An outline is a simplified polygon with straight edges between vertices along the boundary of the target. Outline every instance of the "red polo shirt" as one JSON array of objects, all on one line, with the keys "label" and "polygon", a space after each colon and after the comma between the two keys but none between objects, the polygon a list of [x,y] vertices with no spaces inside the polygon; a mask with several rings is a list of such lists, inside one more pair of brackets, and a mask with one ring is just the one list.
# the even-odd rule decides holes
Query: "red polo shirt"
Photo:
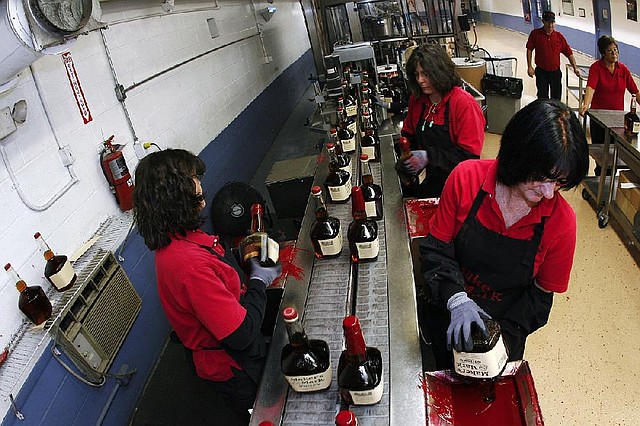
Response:
[{"label": "red polo shirt", "polygon": [[[216,238],[199,230],[188,232],[185,238],[174,238],[168,246],[155,251],[155,265],[159,298],[165,313],[172,327],[185,346],[193,350],[193,357],[198,375],[203,378],[215,381],[225,381],[233,377],[231,366],[241,370],[240,366],[223,350],[206,350],[219,347],[221,341],[237,329],[243,321],[247,311],[239,302],[241,291],[241,282],[236,270],[199,245],[212,247]],[[218,243],[214,248],[220,255],[224,254],[224,249]]]},{"label": "red polo shirt", "polygon": [[616,62],[613,73],[609,72],[603,58],[592,64],[590,68],[587,82],[587,86],[595,90],[590,107],[594,109],[625,110],[625,89],[634,95],[639,92],[637,86],[627,66],[619,62]]},{"label": "red polo shirt", "polygon": [[[484,139],[485,120],[481,109],[474,97],[460,87],[454,87],[450,92],[446,94],[436,107],[433,116],[429,116],[429,120],[433,119],[434,124],[440,125],[444,124],[445,110],[445,103],[449,102],[449,132],[453,143],[466,151],[479,156],[482,150]],[[414,136],[417,125],[421,118],[422,105],[426,103],[425,114],[429,111],[432,104],[427,95],[422,94],[418,97],[410,96],[408,112],[403,124],[402,133],[407,133]]]},{"label": "red polo shirt", "polygon": [[553,292],[562,292],[567,291],[576,243],[576,216],[572,208],[557,191],[551,200],[545,198],[536,206],[532,208],[529,214],[509,228],[505,228],[505,223],[495,198],[497,159],[490,160],[470,160],[460,163],[451,173],[445,185],[438,208],[430,223],[430,231],[433,236],[442,241],[449,242],[456,236],[468,214],[481,187],[487,194],[477,212],[477,218],[482,225],[493,231],[515,239],[530,240],[533,236],[535,226],[540,223],[543,216],[547,217],[540,245],[535,259],[534,270],[534,277],[540,287]]},{"label": "red polo shirt", "polygon": [[559,32],[554,30],[550,35],[545,34],[544,28],[537,28],[530,32],[526,46],[526,50],[535,50],[535,65],[540,68],[547,71],[554,71],[560,69],[560,53],[564,54],[568,59],[573,54],[572,50],[568,44],[564,36]]}]

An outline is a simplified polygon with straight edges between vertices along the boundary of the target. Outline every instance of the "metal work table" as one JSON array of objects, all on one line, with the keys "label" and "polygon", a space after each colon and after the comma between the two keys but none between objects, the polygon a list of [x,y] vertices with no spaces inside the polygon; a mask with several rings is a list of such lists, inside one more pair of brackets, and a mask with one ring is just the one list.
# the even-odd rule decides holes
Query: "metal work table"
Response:
[{"label": "metal work table", "polygon": [[[381,350],[384,364],[384,394],[380,403],[368,406],[351,406],[361,425],[424,425],[426,421],[424,393],[421,387],[422,367],[417,319],[415,287],[406,221],[398,177],[394,169],[395,160],[392,135],[381,130],[381,163],[371,163],[375,181],[383,187],[384,217],[379,223],[380,254],[376,262],[354,265],[350,260],[346,229],[351,220],[351,204],[328,204],[330,215],[340,218],[343,229],[343,252],[337,259],[315,260],[309,234],[310,227],[315,218],[312,203],[307,206],[296,245],[297,253],[293,263],[304,271],[300,279],[288,276],[280,309],[291,305],[298,310],[309,338],[325,339],[331,348],[332,384],[328,390],[310,393],[296,393],[290,389],[280,369],[280,351],[288,341],[283,320],[278,317],[250,424],[256,426],[265,420],[277,425],[333,425],[340,405],[336,374],[339,355],[343,348],[342,320],[353,305],[361,323],[366,343]],[[314,185],[322,185],[327,174],[327,156],[324,150],[319,157],[319,165],[314,180]],[[349,294],[357,278],[357,295]],[[356,184],[357,170],[355,166],[351,181]],[[356,155],[352,155],[352,164],[359,163]]]},{"label": "metal work table", "polygon": [[[628,236],[633,244],[640,245],[640,229],[637,228],[638,224],[631,223],[619,208],[613,195],[615,190],[616,179],[615,178],[618,166],[618,159],[621,159],[626,165],[636,176],[640,175],[640,144],[637,135],[629,135],[625,133],[623,128],[612,128],[608,132],[613,139],[613,157],[612,177],[609,181],[608,197],[601,213],[604,222],[602,227],[606,226],[608,222],[609,214],[612,214]],[[625,112],[619,112],[623,116]],[[600,223],[600,214],[599,216],[599,225]]]},{"label": "metal work table", "polygon": [[623,128],[624,111],[608,110],[588,109],[583,124],[586,131],[586,116],[605,129],[605,135],[604,144],[589,144],[589,153],[596,163],[602,166],[603,171],[600,176],[588,177],[584,179],[582,195],[585,200],[589,200],[594,199],[599,225],[602,223],[601,217],[606,200],[613,194],[607,192],[611,185],[611,178],[607,175],[606,170],[612,166],[613,150],[613,144],[611,144],[611,139],[610,130],[616,128]]}]

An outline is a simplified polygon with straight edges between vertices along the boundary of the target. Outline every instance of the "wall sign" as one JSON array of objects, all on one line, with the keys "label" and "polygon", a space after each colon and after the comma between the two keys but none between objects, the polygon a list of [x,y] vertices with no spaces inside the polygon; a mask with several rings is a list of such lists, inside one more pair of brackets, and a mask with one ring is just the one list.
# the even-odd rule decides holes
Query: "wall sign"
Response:
[{"label": "wall sign", "polygon": [[627,19],[630,20],[638,22],[637,21],[637,1],[635,0],[626,0],[627,12]]},{"label": "wall sign", "polygon": [[82,89],[79,80],[70,52],[66,52],[62,54],[63,63],[64,63],[68,79],[76,100],[77,106],[85,124],[86,124],[92,121],[92,117]]}]

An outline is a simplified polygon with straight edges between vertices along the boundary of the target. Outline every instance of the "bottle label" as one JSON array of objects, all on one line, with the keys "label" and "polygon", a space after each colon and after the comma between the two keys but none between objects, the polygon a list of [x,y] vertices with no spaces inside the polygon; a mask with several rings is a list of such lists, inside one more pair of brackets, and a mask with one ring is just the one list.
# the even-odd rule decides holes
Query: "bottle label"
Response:
[{"label": "bottle label", "polygon": [[368,218],[372,218],[377,217],[376,202],[374,201],[366,201],[365,204],[365,211]]},{"label": "bottle label", "polygon": [[634,121],[631,127],[631,132],[634,134],[638,134],[640,131],[640,122],[636,121]]},{"label": "bottle label", "polygon": [[354,105],[347,106],[346,109],[347,116],[349,117],[357,115],[358,109],[357,105],[354,104]]},{"label": "bottle label", "polygon": [[463,376],[477,378],[484,378],[488,379],[496,377],[501,373],[503,368],[507,361],[508,356],[506,352],[505,345],[501,335],[497,343],[490,351],[483,353],[459,352],[453,350],[454,358],[454,367],[456,372]]},{"label": "bottle label", "polygon": [[367,155],[370,161],[376,160],[376,155],[375,147],[373,146],[367,146],[365,147],[361,147],[361,153]]},{"label": "bottle label", "polygon": [[356,147],[356,143],[355,136],[354,137],[347,139],[343,139],[341,140],[344,152],[351,152],[355,151]]},{"label": "bottle label", "polygon": [[332,373],[331,364],[326,371],[312,375],[304,376],[284,376],[294,391],[299,392],[311,392],[325,389],[331,385]]},{"label": "bottle label", "polygon": [[377,257],[379,252],[379,241],[376,236],[376,239],[370,242],[358,242],[355,244],[358,252],[358,258],[363,259],[371,259]]},{"label": "bottle label", "polygon": [[320,246],[321,251],[323,256],[330,256],[335,255],[341,252],[342,248],[342,230],[341,227],[338,234],[335,238],[320,240],[318,242]]},{"label": "bottle label", "polygon": [[49,279],[54,286],[58,289],[64,288],[70,284],[76,274],[70,262],[67,260],[61,270],[54,274],[48,277]]},{"label": "bottle label", "polygon": [[369,405],[377,403],[381,400],[383,393],[383,385],[384,381],[380,379],[380,383],[374,388],[369,390],[363,391],[359,391],[349,390],[349,393],[352,399],[354,405]]},{"label": "bottle label", "polygon": [[423,169],[417,174],[417,181],[418,185],[422,184],[426,177],[426,169],[427,168]]},{"label": "bottle label", "polygon": [[354,122],[348,124],[347,127],[351,132],[355,135],[357,131],[357,124],[354,120]]},{"label": "bottle label", "polygon": [[344,185],[338,186],[328,186],[330,197],[331,195],[331,200],[336,201],[344,201],[348,199],[351,193],[352,185],[349,179]]}]

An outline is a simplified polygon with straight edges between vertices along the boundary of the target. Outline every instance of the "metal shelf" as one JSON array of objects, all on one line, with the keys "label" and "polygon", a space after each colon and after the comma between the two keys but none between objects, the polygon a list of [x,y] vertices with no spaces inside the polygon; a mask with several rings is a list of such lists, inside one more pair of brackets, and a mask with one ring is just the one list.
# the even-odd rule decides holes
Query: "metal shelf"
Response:
[{"label": "metal shelf", "polygon": [[34,366],[50,343],[51,339],[49,332],[54,325],[58,324],[69,303],[74,300],[76,295],[83,287],[82,283],[91,276],[95,268],[99,266],[101,260],[108,252],[113,251],[124,241],[133,221],[131,213],[124,213],[107,218],[100,226],[93,236],[98,240],[74,263],[74,268],[78,276],[73,288],[62,293],[55,292],[49,285],[48,296],[53,307],[53,313],[50,319],[39,326],[35,326],[25,319],[20,326],[12,336],[8,346],[8,356],[4,364],[0,365],[0,418],[4,416],[10,409],[14,409],[14,413],[20,420],[22,415],[16,407],[12,407],[12,400],[20,390],[28,378]]}]

